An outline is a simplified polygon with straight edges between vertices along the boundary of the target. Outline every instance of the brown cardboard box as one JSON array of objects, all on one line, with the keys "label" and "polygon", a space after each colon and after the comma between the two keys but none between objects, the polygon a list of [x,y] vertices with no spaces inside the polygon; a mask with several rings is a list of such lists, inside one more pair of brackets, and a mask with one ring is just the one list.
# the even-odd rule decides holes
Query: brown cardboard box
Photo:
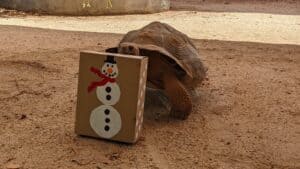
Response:
[{"label": "brown cardboard box", "polygon": [[147,71],[147,67],[148,61],[147,57],[94,52],[90,51],[82,51],[80,55],[79,80],[78,85],[78,95],[75,130],[78,135],[83,135],[130,143],[133,143],[137,141],[140,135],[143,121],[143,117]]}]

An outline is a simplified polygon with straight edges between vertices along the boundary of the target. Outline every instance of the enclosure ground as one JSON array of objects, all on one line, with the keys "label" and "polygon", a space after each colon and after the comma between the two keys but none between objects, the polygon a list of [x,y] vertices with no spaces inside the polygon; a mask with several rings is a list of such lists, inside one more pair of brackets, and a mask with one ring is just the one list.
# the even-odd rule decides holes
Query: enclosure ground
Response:
[{"label": "enclosure ground", "polygon": [[[172,0],[172,9],[181,11],[171,11],[158,14],[96,17],[67,17],[45,16],[4,10],[0,11],[0,168],[45,169],[53,168],[96,169],[130,169],[134,168],[165,169],[190,169],[296,169],[300,168],[300,94],[300,24],[299,1],[287,0],[273,0],[251,1],[231,0],[214,3],[219,0],[204,1],[200,0],[190,0],[184,1]],[[74,132],[74,127],[79,57],[79,51],[84,50],[102,51],[107,47],[115,46],[127,31],[141,27],[154,20],[158,20],[168,23],[194,38],[195,43],[208,70],[208,76],[203,85],[197,89],[200,98],[194,102],[195,107],[190,117],[185,122],[167,117],[165,108],[155,98],[155,93],[147,93],[147,98],[142,138],[135,146],[76,136]],[[38,27],[43,29],[27,27]]]},{"label": "enclosure ground", "polygon": [[107,47],[115,45],[122,36],[115,34],[90,33],[59,31],[8,26],[0,26],[0,151],[0,169],[12,165],[16,165],[26,169],[35,168],[138,168],[216,168],[295,169],[300,167],[299,138],[299,122],[300,58],[300,48],[296,45],[287,45],[207,40],[194,40],[205,63],[209,69],[208,77],[203,86],[199,88],[200,98],[195,104],[194,110],[188,120],[180,121],[155,114],[165,112],[165,110],[153,102],[148,102],[145,114],[147,118],[143,130],[143,135],[140,141],[134,146],[81,137],[74,135],[74,122],[78,71],[79,51],[86,49],[102,51]]}]

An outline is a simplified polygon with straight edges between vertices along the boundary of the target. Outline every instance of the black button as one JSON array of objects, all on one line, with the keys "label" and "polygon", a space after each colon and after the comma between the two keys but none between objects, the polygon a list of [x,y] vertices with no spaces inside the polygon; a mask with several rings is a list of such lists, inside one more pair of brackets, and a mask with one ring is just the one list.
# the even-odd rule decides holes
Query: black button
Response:
[{"label": "black button", "polygon": [[109,123],[110,121],[109,117],[108,119],[107,117],[105,120],[106,123]]},{"label": "black button", "polygon": [[107,100],[111,100],[111,96],[109,95],[107,95],[106,98]]},{"label": "black button", "polygon": [[104,127],[105,131],[109,131],[110,127],[107,125]]},{"label": "black button", "polygon": [[110,111],[111,110],[107,109],[104,111],[106,115],[109,115]]},{"label": "black button", "polygon": [[111,91],[111,87],[106,87],[105,91],[106,89],[106,92],[110,93]]}]

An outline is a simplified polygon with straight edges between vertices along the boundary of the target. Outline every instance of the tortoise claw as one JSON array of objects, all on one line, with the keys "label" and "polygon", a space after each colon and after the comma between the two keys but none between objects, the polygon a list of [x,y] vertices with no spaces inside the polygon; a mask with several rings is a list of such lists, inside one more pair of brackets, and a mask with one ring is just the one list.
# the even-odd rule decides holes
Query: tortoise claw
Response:
[{"label": "tortoise claw", "polygon": [[177,119],[186,120],[190,114],[190,112],[184,112],[176,110],[172,108],[170,114],[170,116]]}]

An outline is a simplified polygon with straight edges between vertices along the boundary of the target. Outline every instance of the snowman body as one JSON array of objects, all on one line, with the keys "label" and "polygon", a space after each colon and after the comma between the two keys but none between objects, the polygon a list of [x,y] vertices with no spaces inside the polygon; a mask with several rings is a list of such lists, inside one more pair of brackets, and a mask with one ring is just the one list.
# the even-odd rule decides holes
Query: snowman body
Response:
[{"label": "snowman body", "polygon": [[119,101],[120,97],[121,94],[119,85],[116,83],[111,83],[109,82],[103,86],[97,87],[96,92],[97,97],[99,101],[100,101],[105,105],[114,105]]},{"label": "snowman body", "polygon": [[100,137],[109,139],[118,134],[122,126],[122,122],[120,114],[113,106],[119,101],[121,93],[119,85],[114,81],[112,82],[108,80],[105,81],[105,79],[115,79],[118,75],[118,68],[116,63],[112,57],[108,57],[101,69],[101,74],[104,75],[104,80],[97,86],[96,91],[97,99],[104,104],[96,108],[91,112],[90,119],[90,123],[91,127]]},{"label": "snowman body", "polygon": [[93,110],[90,117],[90,123],[92,128],[100,137],[105,138],[111,138],[116,135],[120,131],[122,122],[121,117],[119,113],[114,107],[107,105],[101,105]]}]

